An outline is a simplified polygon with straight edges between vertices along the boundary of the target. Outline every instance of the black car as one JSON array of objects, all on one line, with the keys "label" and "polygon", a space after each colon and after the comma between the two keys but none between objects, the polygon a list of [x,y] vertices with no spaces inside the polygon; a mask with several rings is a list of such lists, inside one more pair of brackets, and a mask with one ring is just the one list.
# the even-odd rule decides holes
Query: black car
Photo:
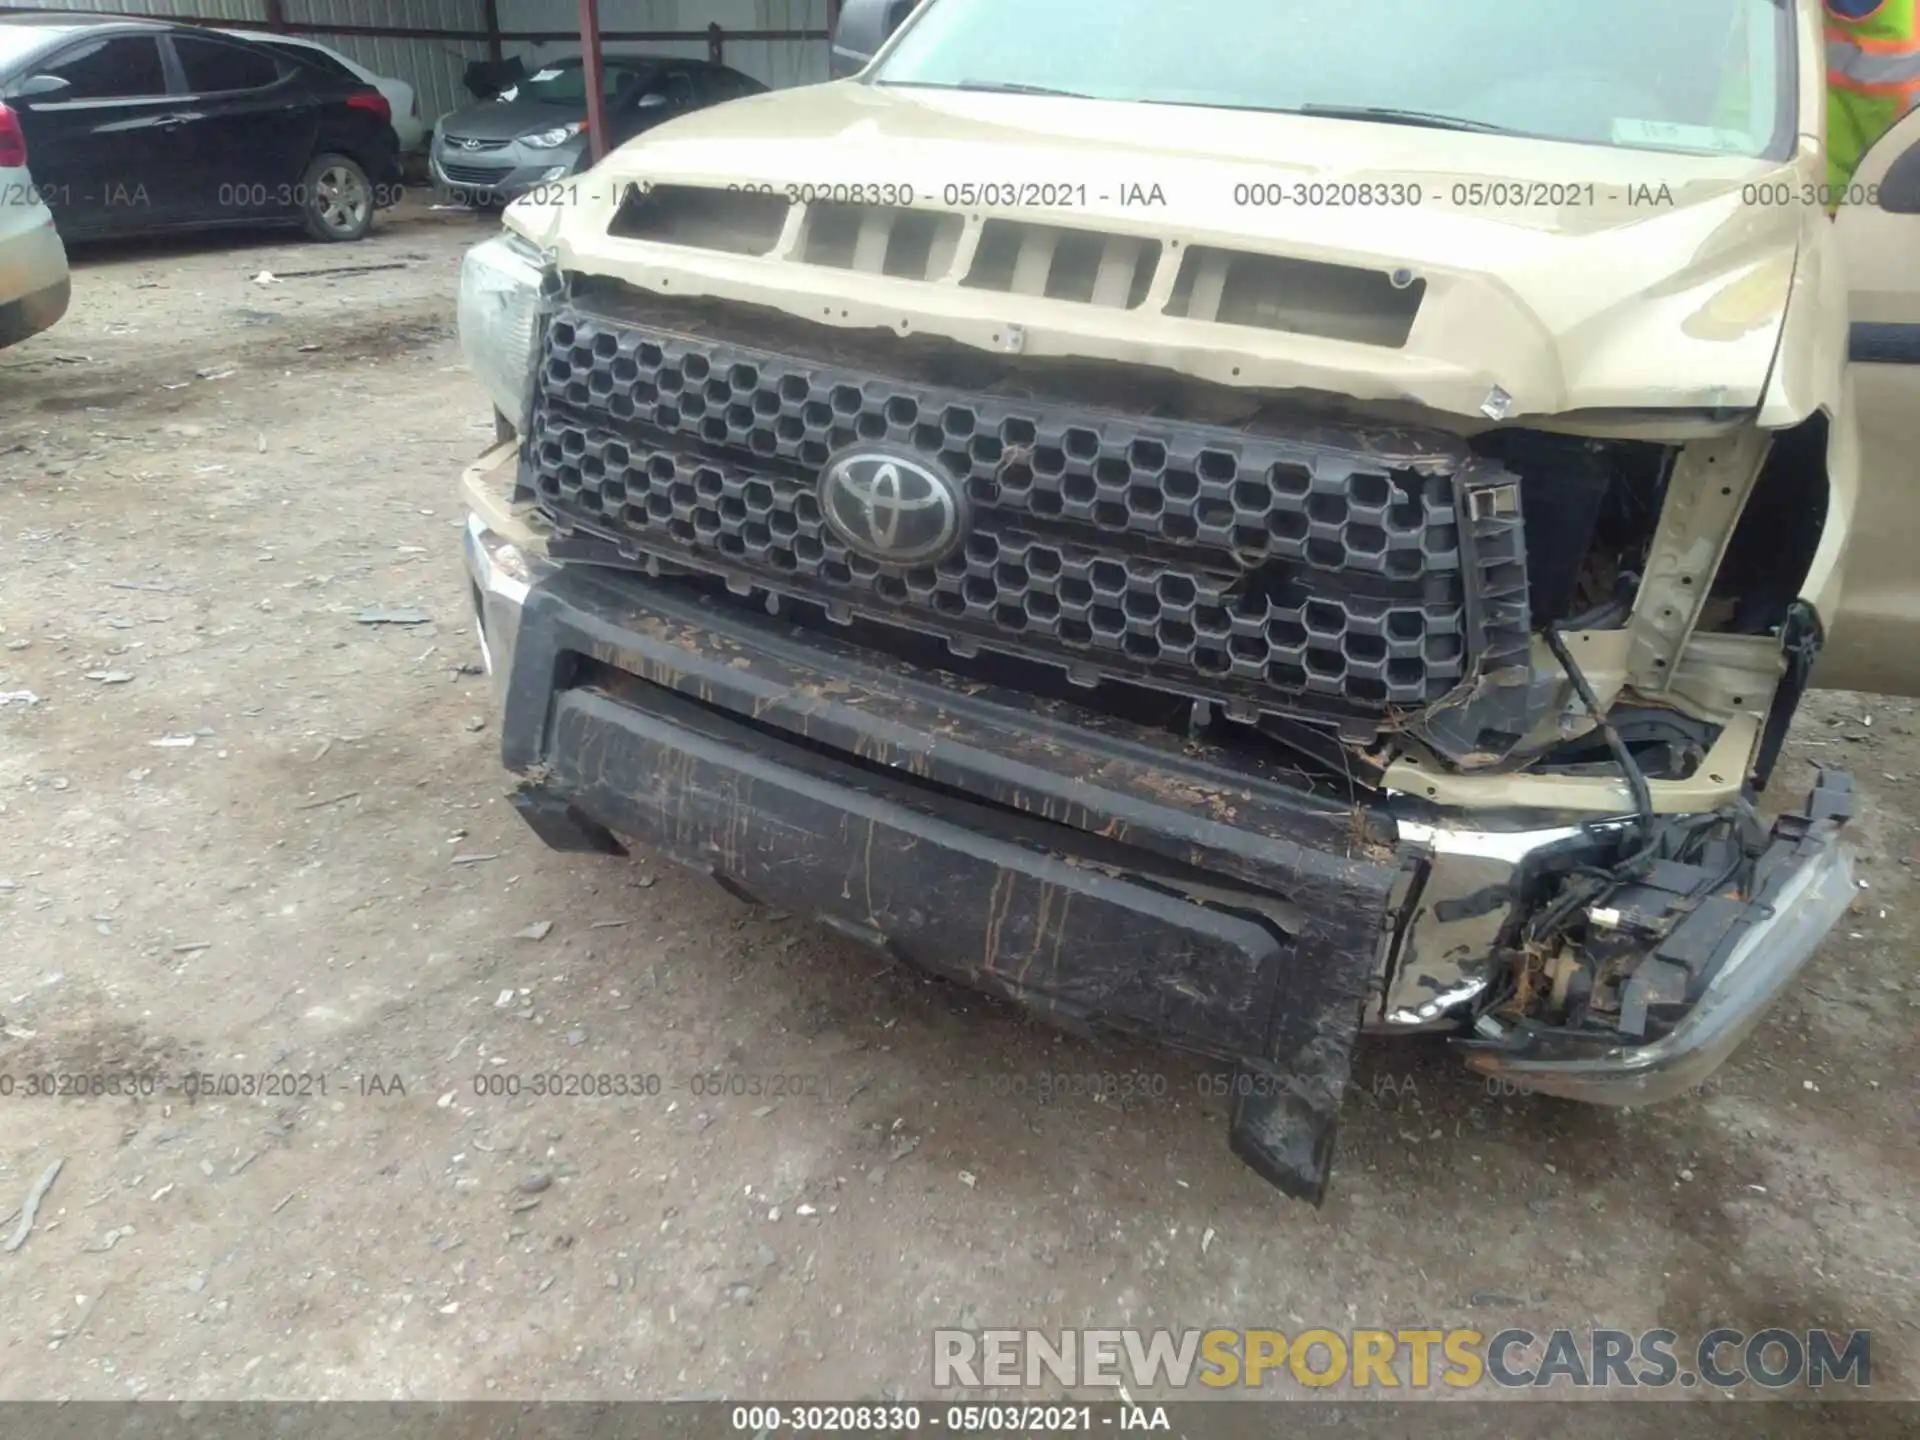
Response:
[{"label": "black car", "polygon": [[[430,149],[430,169],[435,182],[450,195],[475,203],[510,200],[539,184],[558,180],[588,168],[586,75],[580,57],[542,61],[495,96],[445,117]],[[604,57],[602,90],[605,97],[610,149],[671,118],[722,102],[766,92],[766,85],[729,67],[704,61],[612,52]]]},{"label": "black car", "polygon": [[258,45],[191,26],[114,18],[41,14],[0,17],[0,96],[18,113],[33,161],[34,180],[65,239],[241,225],[291,224],[322,241],[357,240],[367,233],[375,211],[399,199],[401,176],[387,102],[376,89]]}]

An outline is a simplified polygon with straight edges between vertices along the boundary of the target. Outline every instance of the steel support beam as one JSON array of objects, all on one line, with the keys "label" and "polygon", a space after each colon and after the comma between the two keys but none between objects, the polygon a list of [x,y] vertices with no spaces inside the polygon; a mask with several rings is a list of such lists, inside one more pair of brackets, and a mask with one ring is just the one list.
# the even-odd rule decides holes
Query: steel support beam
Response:
[{"label": "steel support beam", "polygon": [[499,23],[498,0],[484,0],[484,20],[489,62],[497,66],[503,61],[503,49],[501,28]]},{"label": "steel support beam", "polygon": [[598,0],[579,0],[580,39],[587,103],[590,155],[596,165],[606,154],[608,146],[608,130],[604,89],[604,74]]}]

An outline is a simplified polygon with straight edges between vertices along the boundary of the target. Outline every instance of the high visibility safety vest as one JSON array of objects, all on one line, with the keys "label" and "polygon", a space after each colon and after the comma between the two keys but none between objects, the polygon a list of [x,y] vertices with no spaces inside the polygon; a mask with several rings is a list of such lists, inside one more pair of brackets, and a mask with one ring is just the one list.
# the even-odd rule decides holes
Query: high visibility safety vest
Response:
[{"label": "high visibility safety vest", "polygon": [[1829,185],[1838,197],[1870,146],[1920,100],[1920,32],[1916,28],[1917,0],[1825,0],[1825,48],[1829,91],[1827,152]]}]

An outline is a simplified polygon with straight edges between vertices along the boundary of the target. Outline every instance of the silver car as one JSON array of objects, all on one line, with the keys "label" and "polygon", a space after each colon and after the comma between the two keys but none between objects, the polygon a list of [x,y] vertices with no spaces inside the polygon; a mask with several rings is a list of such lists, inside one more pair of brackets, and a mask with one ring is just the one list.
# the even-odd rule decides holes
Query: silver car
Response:
[{"label": "silver car", "polygon": [[12,345],[53,326],[64,315],[70,299],[70,280],[66,254],[46,202],[27,169],[27,149],[17,116],[9,106],[0,101],[0,348]]},{"label": "silver car", "polygon": [[[562,180],[588,168],[586,82],[582,60],[574,56],[544,63],[496,97],[444,117],[430,149],[430,172],[435,183],[453,199],[475,205],[511,201],[537,185]],[[729,100],[765,92],[765,85],[737,71],[710,62],[654,56],[609,54],[604,58],[604,84],[610,149],[667,120]]]}]

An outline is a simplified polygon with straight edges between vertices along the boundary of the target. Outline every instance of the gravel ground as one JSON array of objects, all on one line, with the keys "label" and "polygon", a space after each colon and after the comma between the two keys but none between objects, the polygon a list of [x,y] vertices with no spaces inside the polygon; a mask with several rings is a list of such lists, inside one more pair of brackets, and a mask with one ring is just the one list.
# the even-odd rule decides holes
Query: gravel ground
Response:
[{"label": "gravel ground", "polygon": [[[273,238],[119,247],[78,257],[75,309],[57,330],[0,355],[0,694],[34,693],[0,707],[0,1041],[0,1232],[53,1161],[64,1161],[23,1248],[0,1256],[0,1397],[875,1397],[928,1392],[932,1329],[950,1326],[1528,1326],[1872,1328],[1876,1393],[1919,1394],[1914,894],[1920,755],[1911,702],[1822,695],[1798,725],[1781,789],[1804,788],[1811,760],[1850,765],[1865,791],[1861,903],[1760,1032],[1699,1097],[1636,1113],[1493,1095],[1438,1051],[1369,1045],[1346,1112],[1331,1201],[1319,1212],[1279,1198],[1231,1158],[1207,1071],[1150,1047],[1070,1039],[997,1004],[897,968],[659,862],[549,854],[511,813],[467,616],[453,479],[491,432],[451,333],[459,251],[485,230],[471,217],[405,207],[362,245],[330,249]],[[26,1076],[137,1071],[293,1075],[292,1095],[28,1097]],[[488,1080],[553,1072],[660,1077],[658,1096],[489,1096]],[[1045,1075],[1132,1077],[1128,1102],[1041,1093]]]}]

